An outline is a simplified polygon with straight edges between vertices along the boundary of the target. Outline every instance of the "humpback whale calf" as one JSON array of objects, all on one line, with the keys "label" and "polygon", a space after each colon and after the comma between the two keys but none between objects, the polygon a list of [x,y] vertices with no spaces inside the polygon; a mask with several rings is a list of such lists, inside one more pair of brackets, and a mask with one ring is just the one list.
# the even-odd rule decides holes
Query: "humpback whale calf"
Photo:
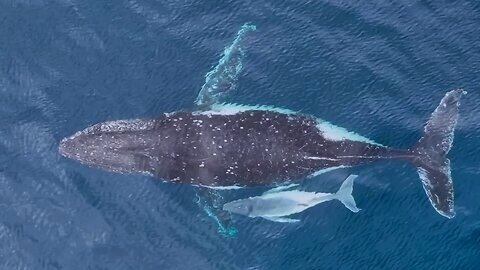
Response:
[{"label": "humpback whale calf", "polygon": [[259,196],[236,200],[223,205],[223,210],[237,214],[255,218],[259,217],[276,222],[297,222],[301,220],[286,217],[303,211],[318,204],[332,200],[338,200],[343,203],[345,207],[355,213],[359,211],[352,195],[353,187],[353,182],[357,175],[350,175],[343,183],[336,193],[328,193],[310,192],[295,190],[286,190],[298,184],[293,184],[272,189]]},{"label": "humpback whale calf", "polygon": [[209,110],[197,111],[180,111],[164,114],[152,119],[121,120],[98,123],[62,140],[59,147],[60,154],[85,164],[116,172],[130,173],[135,172],[156,176],[166,181],[191,184],[220,189],[253,186],[265,186],[280,185],[333,169],[357,165],[379,160],[396,158],[408,161],[416,167],[424,188],[433,207],[442,215],[449,218],[454,217],[454,198],[449,159],[445,157],[452,145],[454,129],[457,122],[460,99],[465,92],[461,90],[453,90],[446,94],[424,127],[423,135],[415,145],[408,149],[398,149],[384,146],[309,115],[301,114],[286,110],[274,110],[264,107],[212,105]]}]

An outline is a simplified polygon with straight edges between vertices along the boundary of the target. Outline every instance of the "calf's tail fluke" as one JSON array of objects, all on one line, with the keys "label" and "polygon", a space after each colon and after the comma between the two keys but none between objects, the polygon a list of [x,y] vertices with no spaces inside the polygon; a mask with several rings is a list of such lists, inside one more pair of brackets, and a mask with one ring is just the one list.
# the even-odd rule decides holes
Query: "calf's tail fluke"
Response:
[{"label": "calf's tail fluke", "polygon": [[341,186],[335,195],[338,200],[344,204],[344,206],[353,212],[359,212],[360,210],[356,205],[354,198],[352,195],[353,189],[353,182],[356,177],[357,179],[357,175],[350,175],[342,184]]},{"label": "calf's tail fluke", "polygon": [[438,213],[448,218],[452,218],[455,216],[454,205],[454,195],[453,184],[450,171],[450,161],[446,156],[451,148],[454,136],[454,130],[457,123],[460,101],[462,95],[466,94],[464,90],[458,89],[447,93],[431,116],[424,128],[423,136],[411,150],[416,156],[413,160],[422,182],[423,187],[432,205]]}]

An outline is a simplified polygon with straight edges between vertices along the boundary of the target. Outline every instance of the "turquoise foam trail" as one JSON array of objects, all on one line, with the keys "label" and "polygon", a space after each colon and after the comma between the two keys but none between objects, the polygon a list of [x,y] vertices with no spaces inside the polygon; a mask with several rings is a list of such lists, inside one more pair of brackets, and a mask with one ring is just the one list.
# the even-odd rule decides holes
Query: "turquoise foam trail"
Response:
[{"label": "turquoise foam trail", "polygon": [[215,67],[205,75],[205,82],[200,91],[195,103],[198,107],[207,107],[213,104],[218,103],[232,90],[234,89],[238,76],[242,69],[242,62],[245,55],[244,51],[242,47],[242,42],[247,34],[248,33],[256,30],[256,26],[250,23],[245,23],[237,33],[234,40],[230,46],[226,47],[221,58]]}]

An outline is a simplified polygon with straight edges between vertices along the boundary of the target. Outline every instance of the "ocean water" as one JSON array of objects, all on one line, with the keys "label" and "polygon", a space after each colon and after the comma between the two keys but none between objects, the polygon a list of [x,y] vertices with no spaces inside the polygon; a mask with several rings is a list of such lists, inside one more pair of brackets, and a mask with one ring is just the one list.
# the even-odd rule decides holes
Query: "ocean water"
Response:
[{"label": "ocean water", "polygon": [[[0,269],[478,269],[480,265],[480,108],[480,3],[475,1],[203,1],[2,0],[0,6]],[[239,232],[234,238],[218,233],[216,224],[197,206],[194,186],[164,183],[148,176],[115,174],[87,167],[58,155],[57,146],[62,138],[95,123],[109,120],[155,116],[165,112],[192,108],[208,72],[216,66],[225,47],[232,43],[238,30],[247,21],[258,27],[242,40],[242,68],[233,81],[236,87],[225,99],[240,104],[277,106],[317,116],[383,144],[401,148],[410,146],[418,140],[424,123],[447,91],[460,87],[469,92],[461,103],[460,116],[450,157],[454,184],[456,217],[450,220],[438,215],[427,200],[414,167],[399,161],[386,161],[332,171],[304,181],[304,189],[334,192],[346,176],[352,173],[360,175],[354,187],[354,196],[361,211],[355,215],[336,202],[324,203],[299,214],[300,224],[284,224],[236,216],[233,221]],[[224,191],[224,196],[231,199],[258,193],[261,189]]]}]

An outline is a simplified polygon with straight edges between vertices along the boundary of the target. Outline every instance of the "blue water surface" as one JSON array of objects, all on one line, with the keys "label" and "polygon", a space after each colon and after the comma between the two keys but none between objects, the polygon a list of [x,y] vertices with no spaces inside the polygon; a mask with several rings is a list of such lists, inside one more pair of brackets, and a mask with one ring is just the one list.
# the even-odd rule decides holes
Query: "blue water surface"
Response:
[{"label": "blue water surface", "polygon": [[[87,0],[1,0],[0,6],[0,269],[478,269],[480,265],[480,127],[480,1],[250,1],[139,0],[119,1]],[[205,74],[217,64],[222,52],[245,22],[254,23],[258,28],[243,41],[245,52],[243,67],[229,102],[271,105],[315,115],[386,145],[405,148],[415,143],[421,135],[423,125],[448,89],[463,88],[469,92],[462,102],[454,144],[450,154],[455,191],[456,218],[449,220],[437,214],[426,197],[414,167],[401,161],[387,161],[334,171],[305,181],[305,188],[326,192],[334,192],[346,176],[352,173],[360,174],[353,191],[361,212],[353,214],[337,202],[324,203],[299,214],[300,224],[286,224],[235,216],[234,221],[239,231],[236,237],[226,237],[218,233],[216,224],[195,203],[195,187],[165,183],[147,176],[115,174],[88,167],[59,156],[57,149],[59,140],[94,123],[117,119],[152,117],[165,112],[191,108],[205,80]],[[260,192],[253,189],[248,191],[227,191],[224,196],[234,198]]]}]

